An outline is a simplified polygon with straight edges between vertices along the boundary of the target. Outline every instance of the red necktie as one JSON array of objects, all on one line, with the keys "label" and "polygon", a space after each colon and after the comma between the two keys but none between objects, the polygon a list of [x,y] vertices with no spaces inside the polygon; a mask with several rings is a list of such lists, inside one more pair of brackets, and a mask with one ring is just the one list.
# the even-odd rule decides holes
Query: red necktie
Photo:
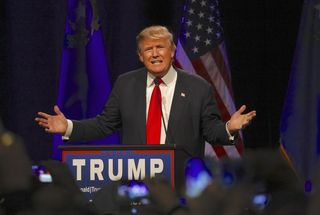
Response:
[{"label": "red necktie", "polygon": [[152,93],[149,105],[148,116],[147,115],[146,135],[146,140],[147,144],[160,144],[161,128],[161,100],[162,100],[161,96],[161,92],[159,86],[163,82],[160,78],[156,78],[154,81],[155,85]]}]

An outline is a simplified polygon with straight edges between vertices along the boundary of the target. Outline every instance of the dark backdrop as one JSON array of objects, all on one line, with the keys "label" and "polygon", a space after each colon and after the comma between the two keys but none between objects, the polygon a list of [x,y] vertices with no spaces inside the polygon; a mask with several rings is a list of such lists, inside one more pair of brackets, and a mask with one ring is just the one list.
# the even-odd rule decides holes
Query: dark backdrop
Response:
[{"label": "dark backdrop", "polygon": [[[32,159],[36,161],[49,158],[52,150],[52,137],[44,132],[33,121],[38,110],[52,112],[52,108],[56,101],[62,47],[64,32],[67,0],[49,0],[45,1],[37,0],[22,1],[18,0],[2,0],[0,4],[0,112],[4,126],[15,132],[24,138],[25,144]],[[225,38],[231,69],[236,105],[247,104],[248,108],[257,110],[258,115],[250,127],[244,131],[245,143],[246,147],[256,148],[265,147],[277,147],[279,137],[279,121],[286,91],[299,23],[302,4],[302,0],[247,0],[243,1],[221,0],[221,12],[224,20]],[[135,50],[135,35],[144,27],[151,24],[160,24],[167,25],[173,32],[177,34],[183,0],[97,0],[102,21],[106,49],[112,82],[120,74],[140,66]]]}]

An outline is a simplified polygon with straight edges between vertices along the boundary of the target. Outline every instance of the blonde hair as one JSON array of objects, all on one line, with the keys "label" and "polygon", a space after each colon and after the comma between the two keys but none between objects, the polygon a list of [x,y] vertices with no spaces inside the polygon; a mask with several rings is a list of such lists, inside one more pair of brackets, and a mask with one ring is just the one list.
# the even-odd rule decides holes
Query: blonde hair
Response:
[{"label": "blonde hair", "polygon": [[151,26],[144,29],[137,35],[136,40],[137,48],[137,52],[139,52],[139,45],[142,40],[147,38],[154,39],[168,39],[174,51],[176,48],[176,47],[173,40],[173,36],[172,34],[165,26],[155,25],[156,26]]}]

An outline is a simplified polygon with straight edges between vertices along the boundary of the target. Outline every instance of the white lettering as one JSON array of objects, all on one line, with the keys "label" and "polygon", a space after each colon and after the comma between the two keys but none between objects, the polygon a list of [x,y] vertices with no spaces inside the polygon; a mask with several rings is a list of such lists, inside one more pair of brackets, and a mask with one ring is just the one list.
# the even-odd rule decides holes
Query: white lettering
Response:
[{"label": "white lettering", "polygon": [[103,169],[104,169],[104,165],[103,160],[99,159],[91,159],[90,162],[90,180],[93,181],[95,180],[95,175],[97,175],[98,180],[102,181],[103,180],[104,180],[102,173]]},{"label": "white lettering", "polygon": [[141,180],[145,178],[145,159],[138,159],[138,163],[137,167],[136,167],[134,159],[128,159],[128,180],[132,180],[133,179],[137,180]]},{"label": "white lettering", "polygon": [[108,159],[108,168],[109,166],[108,172],[110,180],[114,181],[118,181],[121,180],[123,173],[123,159],[118,159],[118,172],[117,170],[118,174],[116,175],[114,175],[113,166],[114,166],[113,163],[113,159]]},{"label": "white lettering", "polygon": [[155,174],[160,173],[162,173],[164,168],[163,160],[161,159],[150,159],[150,176],[151,178],[156,176],[155,175]]},{"label": "white lettering", "polygon": [[72,165],[75,166],[76,166],[76,180],[78,181],[82,180],[82,166],[85,166],[85,159],[73,159],[72,161]]}]

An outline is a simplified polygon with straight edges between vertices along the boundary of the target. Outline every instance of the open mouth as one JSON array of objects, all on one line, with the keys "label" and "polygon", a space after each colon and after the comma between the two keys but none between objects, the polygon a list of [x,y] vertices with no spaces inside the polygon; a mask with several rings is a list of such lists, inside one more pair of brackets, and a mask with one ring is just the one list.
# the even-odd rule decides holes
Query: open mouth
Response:
[{"label": "open mouth", "polygon": [[160,64],[164,61],[160,60],[152,60],[151,63],[155,65]]}]

